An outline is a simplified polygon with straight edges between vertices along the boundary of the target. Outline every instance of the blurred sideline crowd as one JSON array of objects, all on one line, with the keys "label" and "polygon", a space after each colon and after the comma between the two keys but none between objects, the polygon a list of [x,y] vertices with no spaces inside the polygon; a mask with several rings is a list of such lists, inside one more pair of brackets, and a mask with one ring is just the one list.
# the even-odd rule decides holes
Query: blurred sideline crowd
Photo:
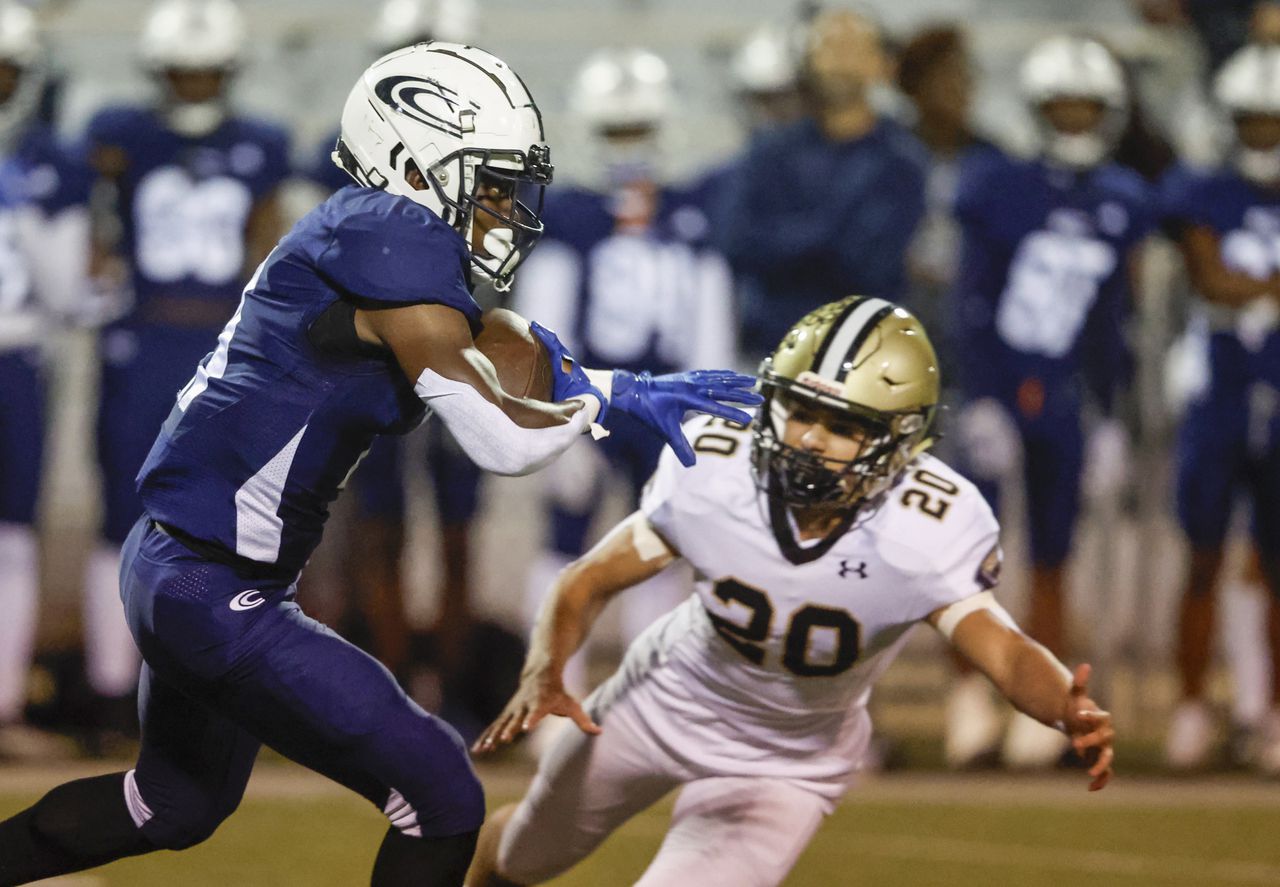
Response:
[{"label": "blurred sideline crowd", "polygon": [[[1220,758],[1218,712],[1206,701],[1220,585],[1240,586],[1228,624],[1253,629],[1226,636],[1233,681],[1229,752],[1237,762],[1280,776],[1280,166],[1280,2],[1134,0],[1134,10],[1154,27],[1191,29],[1204,47],[1203,115],[1212,149],[1191,164],[1144,111],[1131,64],[1103,36],[1072,29],[1038,43],[1021,64],[1016,88],[1036,129],[1032,151],[974,125],[975,64],[964,27],[946,22],[891,35],[863,8],[808,3],[745,31],[727,69],[743,132],[741,150],[688,181],[665,178],[662,153],[677,119],[676,77],[661,56],[640,46],[611,46],[586,57],[568,88],[568,108],[587,140],[544,206],[545,235],[509,292],[483,294],[553,328],[583,364],[660,372],[725,365],[752,370],[802,313],[852,292],[895,299],[923,318],[941,358],[948,407],[937,452],[973,479],[997,508],[1013,497],[1025,508],[1030,634],[1061,658],[1072,659],[1064,615],[1067,574],[1082,508],[1134,499],[1136,450],[1161,438],[1137,380],[1144,259],[1157,238],[1180,251],[1157,413],[1177,426],[1172,479],[1187,563],[1174,652],[1181,697],[1165,732],[1168,765],[1196,769]],[[311,203],[351,183],[330,157],[337,131],[317,145],[295,145],[285,127],[238,111],[231,89],[248,41],[243,14],[231,0],[160,0],[139,25],[138,59],[154,82],[153,96],[97,110],[82,133],[59,132],[60,79],[32,7],[0,0],[0,613],[0,760],[47,757],[61,746],[55,731],[73,731],[89,753],[110,753],[133,732],[138,656],[118,602],[119,547],[141,511],[133,481],[174,398],[215,343],[247,280],[290,222],[283,190],[305,180]],[[379,440],[349,481],[349,528],[329,535],[322,553],[343,593],[316,613],[375,653],[427,705],[474,736],[513,689],[523,652],[519,636],[475,614],[472,563],[482,475],[438,424],[420,438]],[[60,676],[56,703],[37,704],[28,691],[40,605],[38,513],[46,433],[49,330],[61,324],[96,329],[99,381],[95,431],[103,520],[83,578],[83,664]],[[590,546],[608,490],[635,503],[659,456],[650,436],[618,427],[601,444],[578,446],[548,470],[542,496],[544,547],[508,603],[529,624],[553,575]],[[1066,751],[1063,735],[996,710],[983,681],[958,669],[947,707],[946,758],[951,766],[1051,767]],[[440,609],[430,630],[414,630],[405,604],[406,466],[426,465],[440,532]],[[483,9],[475,0],[386,0],[369,27],[370,59],[421,40],[473,41]],[[687,577],[671,572],[627,599],[621,630],[628,639],[688,592]],[[1228,542],[1251,540],[1243,572],[1226,572]],[[587,684],[585,658],[573,680]]]}]

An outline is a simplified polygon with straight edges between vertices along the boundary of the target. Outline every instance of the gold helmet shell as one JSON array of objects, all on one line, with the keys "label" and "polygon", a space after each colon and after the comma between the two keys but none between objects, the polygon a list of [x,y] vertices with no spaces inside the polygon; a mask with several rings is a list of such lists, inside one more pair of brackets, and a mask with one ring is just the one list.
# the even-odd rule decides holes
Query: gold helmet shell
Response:
[{"label": "gold helmet shell", "polygon": [[[758,415],[754,444],[757,479],[771,494],[784,495],[792,505],[822,504],[851,506],[873,498],[893,484],[909,462],[930,445],[929,433],[937,410],[941,388],[937,357],[926,332],[915,315],[885,299],[852,295],[809,312],[791,328],[773,353],[762,362],[759,374],[766,403]],[[792,398],[807,398],[825,407],[855,415],[875,431],[866,452],[840,472],[816,464],[814,459],[783,444],[773,397],[781,392]],[[778,477],[772,482],[767,475],[771,470]]]},{"label": "gold helmet shell", "polygon": [[931,419],[940,397],[940,378],[936,354],[920,321],[908,311],[883,299],[852,296],[813,310],[792,327],[772,355],[764,360],[759,373],[764,381],[784,385],[798,394],[806,394],[834,406],[881,414],[924,413]]}]

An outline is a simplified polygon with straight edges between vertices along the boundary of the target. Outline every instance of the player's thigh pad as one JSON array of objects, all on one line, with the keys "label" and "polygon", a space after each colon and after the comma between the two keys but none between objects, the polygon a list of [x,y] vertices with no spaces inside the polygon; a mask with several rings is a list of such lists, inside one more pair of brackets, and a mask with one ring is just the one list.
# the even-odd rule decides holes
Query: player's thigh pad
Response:
[{"label": "player's thigh pad", "polygon": [[126,779],[126,801],[133,819],[152,843],[165,849],[183,849],[205,840],[239,805],[259,748],[259,742],[236,724],[170,684],[144,664],[139,686],[139,707],[143,739],[135,770]]},{"label": "player's thigh pad", "polygon": [[483,792],[457,731],[411,702],[383,665],[303,613],[292,600],[293,586],[274,586],[244,578],[229,567],[205,561],[141,522],[125,545],[123,578],[126,615],[147,663],[175,687],[286,756],[352,789],[378,806],[399,829],[412,836],[442,837],[478,830],[484,815]]},{"label": "player's thigh pad", "polygon": [[745,777],[714,777],[695,780],[683,788],[673,810],[672,823],[657,855],[637,883],[637,887],[773,887],[783,881],[822,822],[830,803],[825,798],[783,780]]},{"label": "player's thigh pad", "polygon": [[519,884],[537,884],[555,877],[586,857],[614,830],[631,817],[654,803],[682,781],[676,765],[655,745],[637,731],[639,724],[624,698],[603,715],[592,712],[604,729],[599,736],[589,736],[570,724],[544,756],[531,787],[506,826],[500,845],[498,872]]}]

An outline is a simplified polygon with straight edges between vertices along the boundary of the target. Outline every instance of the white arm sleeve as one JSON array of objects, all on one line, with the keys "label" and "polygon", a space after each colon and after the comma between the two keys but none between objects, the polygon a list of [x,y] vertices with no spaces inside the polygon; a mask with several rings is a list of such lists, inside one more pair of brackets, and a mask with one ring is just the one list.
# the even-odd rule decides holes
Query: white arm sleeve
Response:
[{"label": "white arm sleeve", "polygon": [[1015,631],[1021,631],[1016,623],[1008,613],[997,601],[991,591],[984,591],[951,604],[942,612],[935,628],[950,642],[955,630],[963,619],[969,615],[980,610],[987,610],[998,621]]},{"label": "white arm sleeve", "polygon": [[415,391],[433,413],[438,415],[469,457],[481,468],[502,475],[525,475],[542,468],[575,442],[587,428],[590,420],[589,411],[585,409],[576,412],[565,425],[536,429],[519,427],[497,406],[484,399],[473,387],[465,383],[447,379],[427,368],[415,383]]},{"label": "white arm sleeve", "polygon": [[48,310],[62,317],[70,316],[81,310],[88,296],[88,271],[90,247],[90,225],[88,209],[81,207],[70,207],[49,218],[35,210],[24,212],[18,216],[19,233],[30,259],[36,293]]}]

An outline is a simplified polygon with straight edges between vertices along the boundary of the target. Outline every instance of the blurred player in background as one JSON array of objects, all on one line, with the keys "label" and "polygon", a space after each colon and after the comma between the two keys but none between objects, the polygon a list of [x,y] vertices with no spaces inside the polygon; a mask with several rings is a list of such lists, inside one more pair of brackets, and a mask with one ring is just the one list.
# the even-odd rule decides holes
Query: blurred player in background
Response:
[{"label": "blurred player in background", "polygon": [[728,258],[739,282],[743,351],[752,361],[768,353],[787,329],[787,318],[820,305],[833,292],[856,292],[893,297],[900,296],[905,283],[905,255],[923,211],[927,158],[921,144],[899,124],[881,116],[869,100],[869,89],[886,78],[888,66],[878,26],[865,16],[845,9],[820,12],[805,33],[800,82],[810,116],[755,139],[726,183],[722,214],[714,230],[716,244]]},{"label": "blurred player in background", "polygon": [[[956,214],[963,232],[963,250],[955,292],[957,369],[966,403],[957,420],[957,434],[970,475],[993,504],[997,502],[1000,482],[1019,470],[1026,493],[1032,565],[1028,633],[1060,657],[1065,651],[1064,599],[1065,563],[1071,550],[1084,474],[1097,489],[1116,484],[1124,463],[1125,431],[1111,415],[1116,392],[1107,386],[1093,392],[1101,418],[1089,435],[1087,460],[1082,414],[1086,397],[1084,358],[1094,337],[1110,337],[1129,305],[1135,248],[1148,232],[1149,194],[1141,177],[1107,161],[1123,125],[1128,101],[1120,67],[1108,49],[1092,39],[1062,36],[1046,40],[1031,51],[1021,69],[1021,87],[1042,133],[1042,153],[1032,161],[1018,161],[993,152],[966,167],[957,191]],[[999,736],[999,724],[982,687],[961,687],[965,712],[952,718],[953,729],[966,723],[965,735],[949,737],[949,757],[956,766],[982,754]],[[1062,737],[1023,715],[1016,715],[1004,742],[1003,759],[1009,766],[1042,766],[1055,762],[1067,746]]]},{"label": "blurred player in background", "polygon": [[[626,820],[679,787],[670,829],[639,885],[754,887],[780,884],[853,779],[870,743],[869,692],[917,623],[929,622],[1024,712],[1073,736],[1076,748],[1094,754],[1091,789],[1101,789],[1110,777],[1112,728],[1087,694],[1088,665],[1072,674],[1041,646],[1020,632],[992,595],[1001,563],[997,522],[976,487],[926,452],[939,397],[939,367],[924,330],[913,316],[883,299],[852,297],[822,307],[799,321],[760,370],[765,401],[751,428],[715,420],[689,423],[699,464],[684,473],[668,452],[646,490],[641,507],[559,578],[539,620],[519,691],[477,747],[488,751],[532,729],[549,713],[571,718],[580,729],[567,731],[548,752],[524,801],[490,817],[468,882],[474,887],[542,883],[578,863]],[[694,595],[636,639],[620,669],[581,706],[563,685],[564,666],[608,600],[682,559],[689,561],[698,577]]]},{"label": "blurred player in background", "polygon": [[[342,547],[341,560],[353,603],[368,628],[369,649],[390,669],[403,679],[410,652],[411,630],[406,611],[401,571],[406,512],[403,437],[379,437],[353,476],[352,485],[358,507],[352,534],[333,540]],[[440,605],[433,637],[446,701],[451,701],[470,633],[472,521],[478,508],[481,472],[459,447],[440,422],[429,426],[425,462],[432,484],[440,529],[442,580]],[[381,8],[370,31],[369,42],[375,57],[415,43],[439,40],[468,44],[474,42],[479,11],[473,0],[388,0]],[[348,174],[331,161],[331,153],[341,133],[335,131],[322,144],[304,174],[330,192],[352,183]]]},{"label": "blurred player in background", "polygon": [[36,119],[49,74],[49,58],[32,11],[8,0],[0,3],[0,613],[0,756],[1,760],[46,752],[48,744],[21,724],[34,645],[38,605],[38,548],[34,524],[44,451],[45,395],[41,349],[47,342],[50,320],[75,314],[85,296],[89,242],[88,171],[55,137],[50,126]]},{"label": "blurred player in background", "polygon": [[138,657],[119,604],[120,549],[142,510],[135,482],[159,426],[172,409],[176,393],[235,309],[246,274],[264,258],[282,231],[276,189],[287,174],[288,138],[277,125],[233,113],[229,91],[245,50],[245,26],[239,9],[229,0],[163,0],[152,8],[143,25],[138,53],[156,87],[156,100],[148,105],[108,107],[94,115],[86,131],[91,161],[99,177],[97,274],[119,276],[130,304],[127,312],[102,330],[100,341],[101,382],[96,444],[104,487],[101,542],[90,558],[85,585],[86,656],[90,685],[104,699],[106,724],[120,728],[135,722],[132,694],[138,674]]},{"label": "blurred player in background", "polygon": [[[1250,46],[1233,55],[1215,79],[1215,97],[1223,113],[1229,117],[1234,135],[1229,163],[1207,172],[1178,167],[1162,187],[1167,228],[1181,247],[1191,284],[1205,302],[1192,325],[1208,374],[1189,400],[1179,439],[1178,514],[1191,549],[1179,623],[1177,658],[1183,699],[1174,713],[1166,743],[1167,762],[1180,769],[1205,765],[1214,746],[1215,722],[1205,701],[1205,684],[1226,535],[1239,494],[1246,491],[1252,506],[1253,537],[1273,599],[1280,586],[1280,331],[1280,73],[1280,47]],[[1271,714],[1247,710],[1257,688],[1237,686],[1236,721],[1259,732],[1253,763],[1267,773],[1280,774],[1280,679],[1280,609],[1273,604],[1269,612],[1272,661]]]},{"label": "blurred player in background", "polygon": [[429,43],[392,53],[366,69],[346,100],[335,158],[362,187],[343,188],[301,220],[253,273],[230,320],[179,396],[138,477],[146,512],[129,534],[121,576],[125,612],[144,659],[141,686],[142,746],[135,769],[68,782],[0,825],[0,885],[21,884],[164,848],[183,849],[205,840],[238,805],[261,743],[341,783],[376,805],[390,822],[373,867],[373,887],[451,887],[462,882],[484,814],[483,794],[457,732],[410,701],[384,666],[303,613],[295,601],[297,576],[320,540],[330,503],[377,434],[403,434],[432,413],[440,416],[481,466],[506,475],[537,470],[610,415],[627,414],[671,443],[686,465],[695,459],[679,423],[690,408],[745,422],[749,415],[718,400],[755,405],[754,378],[722,370],[667,376],[584,370],[549,331],[533,324],[553,373],[552,404],[506,394],[473,339],[482,318],[470,288],[481,279],[505,286],[542,231],[536,208],[553,172],[537,106],[514,71],[489,53],[457,44]]},{"label": "blurred player in background", "polygon": [[[605,49],[589,58],[576,74],[569,98],[570,111],[587,136],[593,157],[588,186],[552,191],[543,214],[547,233],[537,254],[527,262],[517,288],[515,306],[525,316],[545,318],[586,364],[674,371],[696,366],[731,366],[734,361],[732,294],[728,266],[707,244],[708,220],[702,209],[662,180],[664,133],[675,108],[668,65],[656,54],[640,48]],[[555,575],[584,551],[611,477],[628,484],[631,508],[657,464],[662,442],[620,424],[619,431],[594,446],[584,441],[546,471],[551,531],[548,548],[530,570],[526,612],[530,625]],[[623,634],[628,641],[687,592],[669,581],[656,583],[623,611]]]},{"label": "blurred player in background", "polygon": [[912,36],[898,52],[897,85],[914,110],[913,131],[928,150],[929,162],[926,189],[926,211],[908,253],[908,286],[903,302],[934,333],[933,338],[944,368],[952,365],[947,328],[949,320],[943,303],[954,282],[960,249],[960,231],[952,213],[961,168],[977,154],[995,150],[990,142],[975,132],[970,118],[974,85],[973,66],[964,32],[955,26],[941,25],[924,28]]}]

